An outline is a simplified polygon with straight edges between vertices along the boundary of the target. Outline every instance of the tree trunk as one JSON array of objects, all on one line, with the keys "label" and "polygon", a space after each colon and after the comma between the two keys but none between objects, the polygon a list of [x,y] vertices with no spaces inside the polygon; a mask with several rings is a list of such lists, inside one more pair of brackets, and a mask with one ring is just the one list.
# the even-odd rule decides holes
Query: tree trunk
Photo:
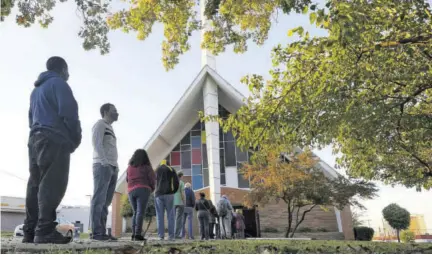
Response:
[{"label": "tree trunk", "polygon": [[288,204],[288,226],[285,234],[285,238],[288,238],[289,236],[290,230],[291,232],[292,220],[292,214],[291,205],[291,201],[290,201],[286,204]]},{"label": "tree trunk", "polygon": [[397,235],[398,243],[400,243],[400,233],[399,229],[395,230],[397,231]]},{"label": "tree trunk", "polygon": [[313,210],[313,208],[317,205],[315,204],[313,205],[309,208],[310,209],[304,211],[302,215],[302,219],[301,217],[300,221],[297,221],[295,226],[292,232],[290,237],[293,238],[296,231],[299,225],[304,221],[306,214]]}]

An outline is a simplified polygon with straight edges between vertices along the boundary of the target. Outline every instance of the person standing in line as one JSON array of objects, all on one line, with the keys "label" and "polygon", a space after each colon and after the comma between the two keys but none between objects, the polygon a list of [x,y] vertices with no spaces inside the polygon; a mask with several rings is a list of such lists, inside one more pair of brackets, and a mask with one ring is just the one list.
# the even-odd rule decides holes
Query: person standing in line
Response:
[{"label": "person standing in line", "polygon": [[215,230],[216,218],[218,217],[216,208],[212,202],[213,201],[209,200],[208,201],[210,207],[209,214],[210,212],[209,229],[209,235],[211,239],[215,239]]},{"label": "person standing in line", "polygon": [[210,206],[208,200],[205,199],[205,193],[200,193],[200,198],[196,203],[195,208],[198,213],[197,214],[199,225],[200,232],[201,236],[201,240],[209,240],[209,230]]},{"label": "person standing in line", "polygon": [[167,165],[166,160],[163,160],[161,164],[156,171],[156,181],[155,200],[155,204],[157,223],[158,235],[160,240],[164,240],[165,232],[164,220],[165,216],[165,211],[167,212],[168,230],[169,240],[171,241],[175,240],[174,229],[175,222],[174,201],[174,195],[179,188],[179,181],[176,173],[174,169]]},{"label": "person standing in line", "polygon": [[230,239],[232,235],[231,226],[233,208],[230,202],[226,196],[227,195],[222,195],[217,207],[218,211],[218,215],[220,216],[221,239]]},{"label": "person standing in line", "polygon": [[235,215],[235,219],[236,237],[234,238],[239,239],[244,239],[245,237],[244,233],[245,229],[244,216],[242,215],[242,211],[239,209],[237,209]]},{"label": "person standing in line", "polygon": [[188,220],[188,235],[189,239],[193,240],[194,239],[193,230],[193,210],[195,206],[195,202],[196,200],[194,191],[193,191],[190,183],[189,182],[185,184],[185,194],[186,200],[184,214],[183,221],[182,238],[185,238],[186,234],[186,229],[185,224],[186,226],[186,220]]},{"label": "person standing in line", "polygon": [[92,130],[92,144],[94,149],[93,156],[93,170],[94,192],[91,203],[92,235],[92,239],[101,241],[112,240],[117,240],[117,239],[106,234],[106,225],[108,213],[108,208],[112,201],[116,185],[118,174],[118,163],[117,140],[112,126],[113,122],[117,121],[119,116],[116,108],[113,104],[107,103],[100,107],[101,119],[97,121]]},{"label": "person standing in line", "polygon": [[183,221],[184,216],[185,200],[185,191],[184,182],[182,181],[183,173],[178,171],[177,175],[179,179],[179,188],[175,194],[174,195],[175,218],[175,238],[177,239],[181,239],[184,224]]},{"label": "person standing in line", "polygon": [[65,237],[56,230],[56,210],[63,198],[68,184],[70,161],[70,155],[80,146],[82,134],[78,111],[78,106],[71,89],[67,82],[69,77],[68,65],[63,58],[55,56],[48,59],[46,65],[47,71],[40,74],[36,82],[30,98],[29,121],[30,133],[28,142],[29,164],[30,175],[27,186],[26,197],[26,216],[23,229],[24,235],[22,243],[45,243],[64,244],[71,241],[71,237]]},{"label": "person standing in line", "polygon": [[146,210],[150,195],[155,189],[156,177],[147,153],[144,149],[137,149],[135,152],[129,162],[126,174],[126,180],[128,188],[128,197],[133,210],[132,225],[132,241],[142,241],[146,239],[141,235],[142,231],[143,222]]}]

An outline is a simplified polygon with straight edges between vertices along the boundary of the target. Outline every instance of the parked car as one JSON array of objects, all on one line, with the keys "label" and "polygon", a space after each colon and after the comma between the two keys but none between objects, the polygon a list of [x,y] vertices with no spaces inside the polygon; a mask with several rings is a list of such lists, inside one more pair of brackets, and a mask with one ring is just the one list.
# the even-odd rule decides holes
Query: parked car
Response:
[{"label": "parked car", "polygon": [[[73,240],[75,231],[77,231],[78,227],[76,227],[70,222],[62,218],[57,218],[56,222],[59,224],[56,227],[57,231],[61,233],[63,235],[69,237]],[[25,224],[21,224],[16,227],[14,231],[14,236],[17,237],[23,236],[23,225]]]}]

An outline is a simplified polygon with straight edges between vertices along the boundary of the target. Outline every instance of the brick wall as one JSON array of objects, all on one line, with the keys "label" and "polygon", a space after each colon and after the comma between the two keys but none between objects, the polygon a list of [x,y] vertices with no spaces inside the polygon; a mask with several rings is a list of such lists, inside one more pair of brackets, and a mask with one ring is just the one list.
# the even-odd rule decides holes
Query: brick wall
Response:
[{"label": "brick wall", "polygon": [[352,218],[352,214],[349,206],[347,206],[341,211],[340,215],[341,214],[342,227],[345,238],[345,240],[354,240],[353,223]]},{"label": "brick wall", "polygon": [[122,194],[118,192],[115,192],[113,197],[112,204],[112,235],[117,237],[121,235],[122,231],[122,216],[120,215],[121,205],[121,198]]}]

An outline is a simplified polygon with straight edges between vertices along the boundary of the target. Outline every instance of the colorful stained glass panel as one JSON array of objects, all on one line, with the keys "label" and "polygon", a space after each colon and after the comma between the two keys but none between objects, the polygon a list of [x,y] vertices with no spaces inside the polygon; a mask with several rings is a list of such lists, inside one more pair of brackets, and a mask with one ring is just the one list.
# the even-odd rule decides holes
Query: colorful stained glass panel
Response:
[{"label": "colorful stained glass panel", "polygon": [[201,150],[200,148],[198,149],[193,149],[192,152],[192,164],[200,164],[202,163],[201,154]]},{"label": "colorful stained glass panel", "polygon": [[171,155],[171,165],[174,166],[179,166],[180,164],[180,152],[172,152]]}]

